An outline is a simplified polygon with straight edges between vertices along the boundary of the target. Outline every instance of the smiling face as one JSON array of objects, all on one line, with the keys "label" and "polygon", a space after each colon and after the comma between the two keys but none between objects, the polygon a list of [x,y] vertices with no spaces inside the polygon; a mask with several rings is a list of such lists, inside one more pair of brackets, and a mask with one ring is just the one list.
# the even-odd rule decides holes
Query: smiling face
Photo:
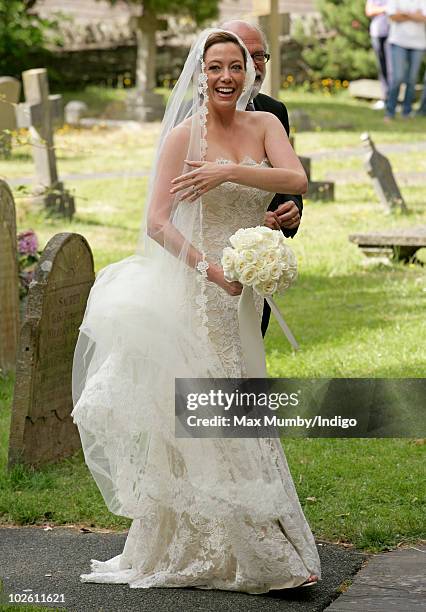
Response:
[{"label": "smiling face", "polygon": [[[253,57],[253,55],[266,52],[265,44],[260,31],[247,23],[235,20],[224,23],[222,26],[225,30],[229,31],[237,35],[241,39],[248,50],[249,54]],[[252,96],[253,98],[259,93],[266,75],[266,67],[265,63],[256,61],[255,64],[256,76],[252,91]]]},{"label": "smiling face", "polygon": [[239,46],[232,42],[216,43],[208,48],[204,56],[205,69],[208,79],[207,83],[209,94],[209,100],[215,104],[222,107],[235,106],[244,86],[246,72],[244,66],[244,60],[242,51]]}]

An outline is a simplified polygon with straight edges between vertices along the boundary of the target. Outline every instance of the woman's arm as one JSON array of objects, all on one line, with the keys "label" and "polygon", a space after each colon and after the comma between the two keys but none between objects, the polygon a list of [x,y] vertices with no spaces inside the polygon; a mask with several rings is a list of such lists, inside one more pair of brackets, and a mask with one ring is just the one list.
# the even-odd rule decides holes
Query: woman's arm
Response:
[{"label": "woman's arm", "polygon": [[[179,126],[170,133],[165,143],[159,159],[156,179],[153,189],[147,220],[147,234],[176,257],[185,251],[185,261],[190,267],[195,269],[198,263],[203,259],[202,255],[179,231],[170,220],[174,197],[170,192],[171,182],[182,170],[189,143],[190,129],[183,126]],[[240,283],[226,281],[221,267],[210,263],[207,272],[208,279],[217,284],[231,295],[240,295],[242,288]]]},{"label": "woman's arm", "polygon": [[402,22],[412,20],[412,18],[411,14],[405,13],[401,13],[397,12],[399,13],[394,13],[389,15],[390,20],[397,22]]},{"label": "woman's arm", "polygon": [[419,22],[422,23],[426,23],[426,14],[425,14],[421,11],[416,11],[415,13],[411,13],[410,15],[410,19],[413,21]]},{"label": "woman's arm", "polygon": [[284,193],[303,194],[307,192],[308,184],[305,172],[301,163],[290,144],[286,131],[277,117],[271,113],[264,112],[261,118],[265,128],[264,143],[266,154],[273,168],[265,168],[233,164],[228,165],[228,180],[235,183],[254,187],[275,193]]},{"label": "woman's arm", "polygon": [[[196,169],[177,177],[172,182],[171,193],[184,191],[182,197],[190,201],[195,201],[199,195],[206,193],[217,186],[225,182],[232,182],[243,185],[254,187],[275,193],[283,193],[302,194],[307,191],[308,183],[303,167],[290,144],[286,131],[277,117],[271,113],[258,111],[254,114],[263,116],[258,118],[262,123],[264,134],[264,147],[272,168],[265,168],[234,163],[220,164],[208,161],[195,161],[185,160],[188,165]],[[263,137],[260,130],[259,138]]]},{"label": "woman's arm", "polygon": [[367,17],[371,18],[379,15],[386,14],[386,7],[383,5],[377,5],[375,1],[373,0],[367,0],[365,9],[365,13]]}]

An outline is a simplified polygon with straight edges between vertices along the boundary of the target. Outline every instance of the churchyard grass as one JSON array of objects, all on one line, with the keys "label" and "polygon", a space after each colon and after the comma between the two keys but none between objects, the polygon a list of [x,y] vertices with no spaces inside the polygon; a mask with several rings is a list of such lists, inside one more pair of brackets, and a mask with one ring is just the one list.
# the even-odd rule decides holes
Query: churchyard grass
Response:
[{"label": "churchyard grass", "polygon": [[[426,188],[418,181],[404,180],[404,173],[426,173],[422,152],[388,153],[410,213],[406,216],[385,216],[363,167],[363,158],[355,154],[345,157],[341,155],[312,160],[313,180],[327,179],[327,174],[337,175],[336,202],[324,203],[306,201],[302,227],[297,238],[290,242],[298,257],[300,274],[297,285],[277,301],[301,348],[294,353],[273,319],[266,338],[268,370],[271,376],[302,377],[330,376],[415,377],[424,376],[424,349],[426,338],[424,321],[425,273],[421,266],[378,263],[365,267],[362,252],[346,238],[351,233],[425,224]],[[319,439],[303,440],[282,440],[305,513],[317,538],[348,543],[369,550],[381,550],[422,538],[424,492],[421,488],[425,446],[414,440]],[[6,473],[7,442],[13,379],[0,380],[0,522],[11,524],[76,524],[95,528],[126,529],[130,522],[109,513],[80,455],[37,471],[17,467]],[[72,222],[44,217],[17,201],[18,229],[35,228],[42,246],[58,231],[72,231],[84,234],[93,249],[96,270],[131,254],[136,244],[148,177],[99,177],[89,180],[66,179],[66,186],[75,194],[77,212]],[[381,124],[381,113],[371,110],[366,103],[356,103],[345,95],[334,97],[285,91],[288,107],[309,111],[318,127],[315,131],[296,133],[296,151],[302,155],[335,149],[361,147],[360,132],[370,131],[377,146],[385,143],[397,145],[422,140],[426,120],[398,121],[390,128]],[[134,132],[62,128],[56,136],[60,175],[117,172],[149,172],[158,123]],[[33,170],[28,146],[14,146],[11,161],[0,161],[0,174],[6,178],[31,177]],[[426,261],[424,251],[418,257]]]}]

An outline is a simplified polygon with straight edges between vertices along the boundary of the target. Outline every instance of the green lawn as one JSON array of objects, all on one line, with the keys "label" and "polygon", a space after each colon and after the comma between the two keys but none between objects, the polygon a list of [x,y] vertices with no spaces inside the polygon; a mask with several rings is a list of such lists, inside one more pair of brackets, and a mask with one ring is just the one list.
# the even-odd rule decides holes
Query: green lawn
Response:
[{"label": "green lawn", "polygon": [[[362,157],[337,155],[312,162],[314,179],[326,178],[327,172],[347,172],[349,178],[336,186],[336,203],[305,202],[302,227],[292,244],[299,261],[299,279],[295,287],[277,301],[302,348],[295,354],[273,320],[266,338],[268,372],[271,376],[300,377],[335,376],[422,377],[425,371],[426,328],[424,321],[426,289],[425,268],[414,266],[376,264],[366,268],[361,251],[348,241],[348,233],[426,223],[426,187],[416,184],[401,187],[411,214],[404,216],[384,215],[366,174],[351,182],[350,172],[363,173]],[[317,538],[350,542],[361,549],[379,550],[424,538],[424,480],[422,473],[425,446],[413,440],[285,439],[283,444],[304,510]],[[126,528],[130,522],[109,513],[80,455],[38,471],[16,468],[8,474],[5,469],[13,380],[0,380],[0,520],[5,523],[32,524],[47,522],[58,524],[82,524],[115,529]],[[35,228],[43,246],[55,232],[71,231],[83,234],[92,246],[97,270],[132,253],[136,244],[148,178],[116,177],[81,181],[68,179],[65,185],[75,193],[77,213],[72,222],[46,218],[17,200],[18,229]],[[347,94],[335,98],[286,90],[285,99],[290,109],[302,108],[312,115],[317,129],[296,134],[296,150],[301,154],[360,146],[359,133],[369,130],[378,145],[425,141],[426,120],[400,121],[389,127],[382,124],[382,114],[348,98]],[[60,174],[148,171],[159,123],[132,132],[62,128],[56,137]],[[32,163],[27,144],[15,147],[11,161],[0,161],[0,175],[9,178],[32,176]],[[420,150],[390,155],[396,172],[426,172],[425,160]],[[106,103],[121,102],[107,89],[100,101],[91,90],[93,107],[99,116]]]}]

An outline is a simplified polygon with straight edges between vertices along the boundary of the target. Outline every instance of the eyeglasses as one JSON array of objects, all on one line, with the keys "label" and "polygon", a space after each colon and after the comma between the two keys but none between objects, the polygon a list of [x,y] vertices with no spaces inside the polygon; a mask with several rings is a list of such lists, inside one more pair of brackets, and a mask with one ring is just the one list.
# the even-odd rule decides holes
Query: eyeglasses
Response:
[{"label": "eyeglasses", "polygon": [[257,52],[251,55],[251,56],[254,62],[257,63],[267,63],[271,57],[269,53],[259,52]]}]

